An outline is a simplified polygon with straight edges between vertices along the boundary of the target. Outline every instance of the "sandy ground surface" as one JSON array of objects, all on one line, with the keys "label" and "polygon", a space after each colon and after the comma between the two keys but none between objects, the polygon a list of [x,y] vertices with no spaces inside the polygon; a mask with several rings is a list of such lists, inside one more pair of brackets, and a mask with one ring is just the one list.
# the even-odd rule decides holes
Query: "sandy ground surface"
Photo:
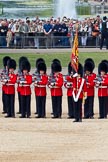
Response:
[{"label": "sandy ground surface", "polygon": [[[47,114],[47,119],[36,119],[34,114],[35,110],[35,98],[33,90],[33,85],[32,88],[32,99],[31,106],[32,112],[31,119],[20,119],[16,113],[16,118],[4,118],[4,116],[1,112],[2,112],[2,102],[0,101],[0,162],[39,162],[108,162],[108,119],[98,120],[98,105],[97,90],[96,93],[94,110],[95,112],[95,119],[83,119],[83,123],[73,123],[73,119],[67,119],[67,103],[66,90],[67,89],[63,88],[63,106],[62,104],[63,112],[62,119],[51,119],[51,113],[52,109],[51,104],[50,91],[48,88],[47,91],[48,95],[47,96],[46,108]],[[18,112],[18,98],[16,93],[15,111]],[[68,70],[65,67],[63,70],[64,71]],[[1,93],[0,96],[1,99]]]}]

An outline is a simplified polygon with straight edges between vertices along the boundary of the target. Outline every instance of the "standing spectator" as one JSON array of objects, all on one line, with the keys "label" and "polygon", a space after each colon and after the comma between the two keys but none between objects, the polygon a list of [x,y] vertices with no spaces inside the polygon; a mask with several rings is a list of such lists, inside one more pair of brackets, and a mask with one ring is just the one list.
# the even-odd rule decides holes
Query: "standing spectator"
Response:
[{"label": "standing spectator", "polygon": [[65,46],[69,46],[69,40],[67,36],[68,34],[68,28],[64,22],[62,24],[62,29],[61,33],[62,39],[62,46],[67,47]]},{"label": "standing spectator", "polygon": [[106,45],[106,49],[108,49],[108,23],[106,15],[105,17],[104,15],[102,23],[100,24],[101,38],[100,49],[104,48],[103,47],[104,41],[105,40]]},{"label": "standing spectator", "polygon": [[82,22],[80,30],[81,34],[81,45],[85,47],[87,42],[87,32],[88,28],[86,24],[83,22]]},{"label": "standing spectator", "polygon": [[44,38],[44,30],[43,25],[43,21],[39,21],[39,23],[37,27],[38,29],[38,33],[37,34],[39,42],[39,48],[43,48],[45,45],[44,40],[43,36]]},{"label": "standing spectator", "polygon": [[13,34],[10,27],[9,27],[7,32],[6,39],[7,43],[7,47],[11,47],[12,46]]},{"label": "standing spectator", "polygon": [[0,47],[3,47],[1,48],[6,47],[7,43],[6,41],[6,37],[8,29],[8,28],[5,21],[3,21],[1,22],[0,31]]},{"label": "standing spectator", "polygon": [[100,33],[99,24],[98,26],[98,21],[94,21],[94,23],[92,27],[92,38],[93,46],[96,46],[97,44],[98,37]]},{"label": "standing spectator", "polygon": [[21,38],[19,30],[19,26],[18,23],[14,25],[16,26],[13,28],[14,36],[14,44],[16,48],[19,47],[21,47]]},{"label": "standing spectator", "polygon": [[53,28],[53,37],[54,35],[53,42],[53,46],[55,47],[59,45],[61,40],[60,36],[61,37],[62,26],[59,20],[57,19],[55,24]]},{"label": "standing spectator", "polygon": [[50,20],[46,20],[48,21],[44,24],[44,30],[45,38],[46,48],[50,48],[51,46],[51,39],[52,25],[50,24]]},{"label": "standing spectator", "polygon": [[27,38],[29,30],[29,28],[28,24],[23,21],[20,21],[19,32],[20,32],[21,40],[21,46],[23,47],[28,45]]}]

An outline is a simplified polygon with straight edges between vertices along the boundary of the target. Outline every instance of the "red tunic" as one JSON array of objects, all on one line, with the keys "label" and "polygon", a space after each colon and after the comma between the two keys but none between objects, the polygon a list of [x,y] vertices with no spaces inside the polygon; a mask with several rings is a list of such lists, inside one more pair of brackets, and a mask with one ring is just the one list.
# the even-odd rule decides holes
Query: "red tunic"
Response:
[{"label": "red tunic", "polygon": [[94,81],[96,77],[96,75],[97,74],[93,73],[87,76],[85,75],[84,77],[86,81],[87,87],[87,96],[94,96],[95,90],[94,86],[95,88],[95,82]]},{"label": "red tunic", "polygon": [[28,74],[26,75],[24,75],[24,80],[25,78],[26,83],[22,84],[19,84],[20,88],[20,94],[25,96],[30,95],[31,95],[31,90],[30,86],[32,83],[32,75]]},{"label": "red tunic", "polygon": [[50,89],[51,93],[51,96],[62,96],[63,95],[62,92],[63,80],[63,76],[60,72],[57,76],[54,74],[55,82],[55,86],[52,87],[50,82],[49,84]]},{"label": "red tunic", "polygon": [[4,90],[5,94],[15,94],[15,85],[17,77],[14,73],[10,73],[9,76],[9,81],[5,83],[6,87],[5,85],[5,92]]},{"label": "red tunic", "polygon": [[[73,84],[73,88],[75,95],[77,95],[82,82],[82,79],[84,78],[79,77],[75,78],[74,77]],[[79,99],[82,99],[84,97],[84,93],[87,92],[87,88],[85,79],[84,79],[84,83],[80,94],[79,97]]]},{"label": "red tunic", "polygon": [[35,90],[35,95],[38,96],[46,96],[47,95],[46,90],[46,86],[48,82],[48,76],[46,75],[41,75],[40,77],[40,81],[36,84],[35,85],[34,92]]},{"label": "red tunic", "polygon": [[101,77],[102,79],[102,81],[98,88],[98,96],[100,97],[104,96],[108,96],[108,75],[107,74]]},{"label": "red tunic", "polygon": [[[67,96],[72,96],[73,94],[73,78],[71,76],[67,76],[66,79],[66,81],[68,82],[64,83],[64,85],[67,89]],[[69,86],[67,85],[71,84],[71,86]]]}]

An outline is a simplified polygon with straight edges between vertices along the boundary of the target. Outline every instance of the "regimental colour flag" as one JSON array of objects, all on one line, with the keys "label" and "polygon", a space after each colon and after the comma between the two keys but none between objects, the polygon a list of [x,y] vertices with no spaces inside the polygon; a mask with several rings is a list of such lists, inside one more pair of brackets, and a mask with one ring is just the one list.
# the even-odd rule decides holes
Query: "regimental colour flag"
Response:
[{"label": "regimental colour flag", "polygon": [[72,49],[71,60],[71,65],[77,74],[78,70],[78,53],[79,55],[78,46],[78,33],[76,30],[76,32],[73,45]]}]

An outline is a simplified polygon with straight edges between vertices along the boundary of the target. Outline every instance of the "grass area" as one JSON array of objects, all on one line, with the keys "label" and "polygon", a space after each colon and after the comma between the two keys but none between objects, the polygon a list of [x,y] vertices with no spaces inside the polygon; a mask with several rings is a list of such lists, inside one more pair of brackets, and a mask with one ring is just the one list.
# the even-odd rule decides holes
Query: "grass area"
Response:
[{"label": "grass area", "polygon": [[[2,68],[2,61],[3,57],[8,55],[14,59],[15,59],[18,65],[18,61],[19,57],[24,56],[28,57],[29,60],[31,64],[32,68],[35,68],[35,61],[36,59],[42,57],[40,58],[44,58],[48,67],[50,67],[51,63],[51,61],[55,58],[59,59],[60,61],[61,59],[61,63],[63,67],[67,67],[68,64],[70,60],[71,52],[70,50],[70,53],[64,53],[60,54],[62,53],[58,54],[60,53],[48,54],[15,54],[17,53],[13,54],[0,54],[0,68]],[[108,54],[103,52],[99,53],[79,53],[79,61],[83,64],[85,59],[88,58],[93,58],[93,59],[95,62],[96,68],[98,65],[101,61],[101,60],[106,59],[108,59]]]},{"label": "grass area", "polygon": [[76,6],[76,9],[77,15],[91,15],[91,7],[89,6]]}]

